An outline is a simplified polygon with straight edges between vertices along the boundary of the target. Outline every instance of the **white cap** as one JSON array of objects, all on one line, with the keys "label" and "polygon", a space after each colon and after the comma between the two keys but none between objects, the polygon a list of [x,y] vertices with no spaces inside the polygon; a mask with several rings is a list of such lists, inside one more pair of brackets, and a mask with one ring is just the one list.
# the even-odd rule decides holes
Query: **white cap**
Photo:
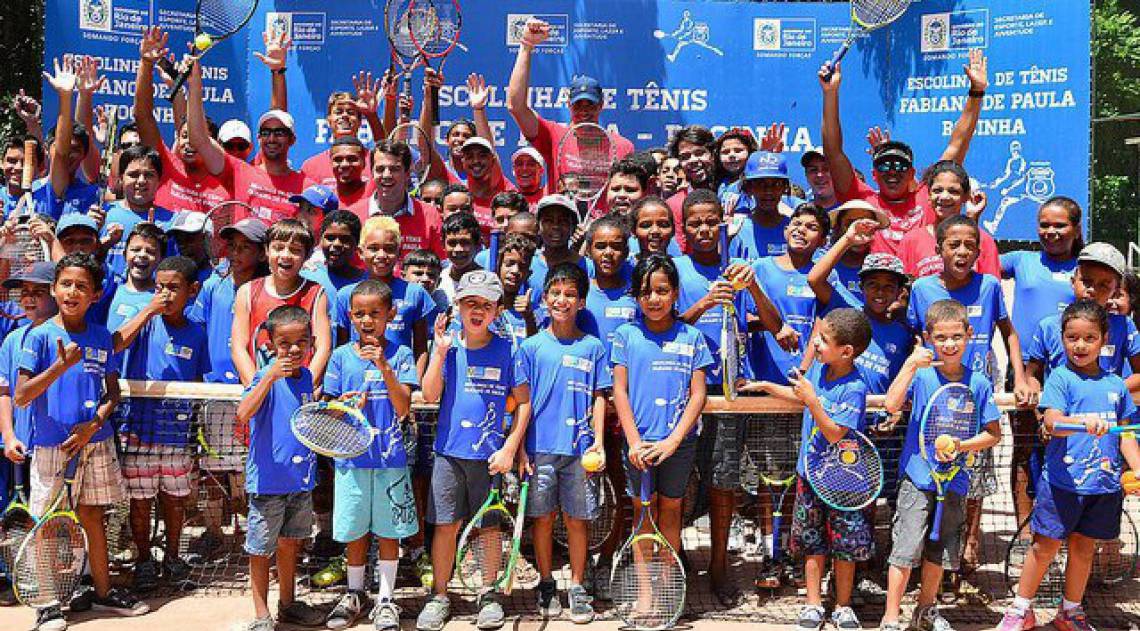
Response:
[{"label": "white cap", "polygon": [[236,119],[231,119],[224,122],[219,129],[218,136],[218,141],[223,144],[231,140],[239,138],[244,140],[248,143],[252,143],[252,135],[250,129],[243,121]]},{"label": "white cap", "polygon": [[524,146],[514,152],[511,157],[512,164],[519,156],[525,155],[530,157],[534,160],[545,170],[546,168],[546,163],[540,152],[532,146]]},{"label": "white cap", "polygon": [[288,112],[277,109],[271,109],[260,116],[257,126],[259,130],[266,121],[271,120],[277,120],[292,132],[295,132],[294,118]]},{"label": "white cap", "polygon": [[489,140],[479,136],[473,136],[464,141],[460,151],[464,151],[469,148],[478,146],[483,148],[492,153],[494,153],[494,149]]}]

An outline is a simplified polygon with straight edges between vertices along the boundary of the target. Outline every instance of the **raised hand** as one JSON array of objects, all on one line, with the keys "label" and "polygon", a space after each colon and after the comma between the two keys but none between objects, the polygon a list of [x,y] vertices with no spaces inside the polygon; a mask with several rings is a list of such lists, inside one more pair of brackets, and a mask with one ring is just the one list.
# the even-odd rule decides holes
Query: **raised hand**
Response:
[{"label": "raised hand", "polygon": [[84,56],[79,61],[77,68],[77,89],[84,94],[91,95],[104,86],[107,80],[105,76],[99,74],[100,61],[96,58],[89,56]]},{"label": "raised hand", "polygon": [[769,152],[778,153],[782,152],[785,147],[783,139],[786,126],[782,123],[773,123],[766,129],[765,133],[760,142],[760,150]]},{"label": "raised hand", "polygon": [[267,29],[263,34],[265,53],[256,52],[252,54],[270,70],[273,71],[285,69],[287,54],[292,45],[292,41],[288,34],[271,29]]},{"label": "raised hand", "polygon": [[76,71],[76,66],[72,57],[65,57],[62,64],[58,58],[53,60],[54,69],[54,73],[43,72],[43,77],[56,92],[61,95],[70,94],[76,89],[78,78]]},{"label": "raised hand", "polygon": [[168,48],[168,34],[157,26],[143,27],[143,36],[139,44],[140,58],[142,61],[153,64],[158,62],[162,58],[166,57],[170,52]]},{"label": "raised hand", "polygon": [[890,141],[890,132],[877,126],[868,129],[866,137],[868,144],[867,153],[872,156],[879,146],[886,142]]},{"label": "raised hand", "polygon": [[11,107],[27,126],[35,125],[39,124],[42,110],[41,106],[33,97],[29,96],[25,93],[24,89],[20,89],[18,93],[13,98]]},{"label": "raised hand", "polygon": [[380,80],[380,92],[385,100],[390,101],[398,99],[398,83],[399,75],[391,69],[386,69]]},{"label": "raised hand", "polygon": [[970,91],[983,92],[988,88],[988,61],[981,49],[974,49],[969,52],[968,63],[963,65],[963,69],[970,81]]},{"label": "raised hand", "polygon": [[833,93],[837,92],[841,83],[842,75],[841,68],[842,64],[837,64],[833,67],[825,63],[820,68],[817,75],[821,88],[824,93]]},{"label": "raised hand", "polygon": [[872,241],[876,232],[879,230],[879,223],[873,219],[864,218],[855,221],[850,224],[845,235],[849,243],[854,246],[862,246],[869,245]]},{"label": "raised hand", "polygon": [[550,25],[546,22],[537,18],[529,18],[526,24],[524,33],[521,42],[524,46],[533,47],[540,45],[548,39],[550,35]]},{"label": "raised hand", "polygon": [[450,350],[453,343],[453,337],[450,331],[448,331],[449,317],[447,313],[442,313],[437,316],[433,329],[434,335],[433,341],[436,352],[445,353]]},{"label": "raised hand", "polygon": [[443,85],[444,77],[440,71],[429,67],[424,68],[424,75],[423,88],[426,94],[432,89],[438,89]]},{"label": "raised hand", "polygon": [[364,114],[373,114],[377,111],[381,94],[381,79],[374,80],[371,72],[361,71],[353,77],[353,84],[356,95],[355,103],[358,109]]},{"label": "raised hand", "polygon": [[69,368],[77,364],[82,359],[82,351],[78,344],[74,342],[70,342],[65,346],[62,338],[57,338],[57,361],[62,362],[65,368]]},{"label": "raised hand", "polygon": [[469,98],[470,104],[473,110],[480,110],[485,109],[489,100],[490,91],[487,87],[484,77],[480,74],[472,73],[468,75],[466,84],[469,94]]}]

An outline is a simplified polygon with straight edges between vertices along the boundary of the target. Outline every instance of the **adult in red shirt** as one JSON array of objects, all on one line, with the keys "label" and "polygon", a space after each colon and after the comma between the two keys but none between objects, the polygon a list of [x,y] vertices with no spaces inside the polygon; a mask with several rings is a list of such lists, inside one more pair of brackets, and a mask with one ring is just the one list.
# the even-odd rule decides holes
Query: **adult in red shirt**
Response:
[{"label": "adult in red shirt", "polygon": [[686,239],[683,228],[684,222],[682,207],[691,190],[702,189],[716,191],[714,146],[715,138],[711,131],[701,125],[692,125],[679,130],[670,141],[669,150],[670,156],[678,160],[688,183],[688,187],[684,187],[666,200],[673,215],[675,231],[675,239],[682,252],[688,252]]},{"label": "adult in red shirt", "polygon": [[366,166],[368,162],[368,151],[362,142],[355,136],[344,136],[333,141],[329,153],[335,179],[333,189],[339,201],[339,209],[351,211],[364,222],[368,217],[369,200],[373,191],[373,185],[366,172]]},{"label": "adult in red shirt", "polygon": [[[367,121],[375,139],[386,138],[386,130],[395,126],[395,82],[386,75],[383,80],[373,81],[371,73],[361,73],[352,79],[356,95],[342,91],[333,92],[329,97],[326,112],[326,120],[329,132],[333,140],[345,137],[357,137],[363,122]],[[315,183],[333,186],[337,180],[332,159],[332,146],[330,148],[306,159],[300,170]],[[384,122],[380,120],[377,111],[381,94],[385,102]]]},{"label": "adult in red shirt", "polygon": [[546,171],[546,161],[535,147],[526,146],[518,149],[511,155],[511,167],[515,185],[518,191],[531,206],[536,205],[541,198],[546,194],[543,182],[543,176]]},{"label": "adult in red shirt", "polygon": [[[876,238],[883,242],[878,250],[898,255],[902,239],[908,231],[935,221],[927,187],[915,179],[913,150],[905,143],[889,140],[879,143],[880,134],[872,133],[867,136],[874,146],[872,176],[878,187],[877,191],[857,178],[848,156],[844,153],[838,94],[842,75],[840,66],[836,66],[830,78],[826,78],[831,68],[825,65],[819,72],[819,80],[823,93],[823,118],[822,129],[823,151],[827,158],[837,197],[841,203],[855,198],[864,200],[887,212],[892,226],[877,233]],[[960,117],[952,131],[950,140],[940,159],[963,163],[979,117],[988,80],[986,61],[980,50],[972,50],[964,69],[970,83],[968,97]]]},{"label": "adult in red shirt", "polygon": [[442,236],[442,220],[437,209],[433,206],[413,198],[410,194],[412,170],[412,152],[404,142],[383,140],[378,142],[372,153],[374,194],[368,198],[368,216],[389,216],[396,220],[400,228],[400,261],[409,252],[418,249],[426,249],[436,253],[442,260],[446,256]]},{"label": "adult in red shirt", "polygon": [[[172,150],[167,148],[154,117],[154,89],[153,76],[155,63],[169,53],[166,47],[168,35],[157,26],[145,30],[139,46],[140,60],[136,77],[136,91],[134,101],[135,120],[140,141],[156,150],[162,159],[162,178],[154,200],[155,205],[174,211],[194,211],[207,213],[218,203],[232,199],[232,172],[221,172],[216,175],[208,170],[201,156],[190,141],[189,124],[183,124],[177,131]],[[200,112],[205,133],[209,134],[209,124]]]},{"label": "adult in red shirt", "polygon": [[474,215],[479,223],[485,243],[489,243],[490,234],[495,226],[491,206],[494,197],[501,192],[516,190],[514,186],[505,177],[491,142],[479,136],[473,136],[465,142],[462,149],[464,168],[467,174],[467,187],[471,194],[474,210]]},{"label": "adult in red shirt", "polygon": [[[548,166],[546,191],[553,193],[558,192],[560,176],[555,155],[559,142],[569,128],[567,125],[547,120],[539,116],[530,105],[528,97],[530,68],[534,49],[550,36],[550,25],[533,17],[527,23],[518,51],[508,86],[507,97],[507,107],[527,141],[539,151]],[[577,75],[572,80],[569,93],[570,124],[599,123],[599,116],[605,105],[605,96],[597,79],[583,75]],[[610,133],[616,144],[618,158],[625,157],[634,151],[633,143],[616,133]]]}]

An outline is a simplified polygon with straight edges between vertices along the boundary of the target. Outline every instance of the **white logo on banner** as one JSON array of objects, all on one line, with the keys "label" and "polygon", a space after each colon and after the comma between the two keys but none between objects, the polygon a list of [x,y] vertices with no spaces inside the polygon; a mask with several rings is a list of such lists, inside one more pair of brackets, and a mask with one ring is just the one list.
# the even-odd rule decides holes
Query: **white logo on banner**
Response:
[{"label": "white logo on banner", "polygon": [[653,34],[655,38],[663,40],[670,39],[674,41],[674,47],[671,53],[666,55],[668,61],[674,62],[682,49],[690,45],[695,45],[710,51],[718,56],[724,56],[723,51],[710,43],[710,29],[708,23],[703,21],[693,21],[690,10],[685,10],[677,27],[670,33],[657,29]]},{"label": "white logo on banner", "polygon": [[1022,154],[1022,142],[1014,139],[1009,146],[1009,155],[1003,173],[995,179],[982,187],[989,190],[990,201],[999,200],[993,219],[982,222],[985,229],[994,235],[1008,209],[1026,198],[1039,205],[1055,194],[1055,173],[1050,161],[1027,161]]},{"label": "white logo on banner", "polygon": [[776,51],[780,50],[781,33],[781,23],[779,19],[754,18],[753,35],[753,50],[760,51]]},{"label": "white logo on banner", "polygon": [[949,50],[950,13],[937,13],[924,15],[921,19],[921,51],[925,53],[930,52],[939,52]]},{"label": "white logo on banner", "polygon": [[79,23],[80,29],[86,30],[111,31],[111,16],[113,11],[112,0],[80,0],[79,5]]},{"label": "white logo on banner", "polygon": [[570,27],[569,16],[565,14],[526,14],[508,13],[506,17],[506,46],[519,46],[526,31],[527,21],[533,18],[541,20],[550,26],[549,37],[537,48],[544,49],[563,49],[568,43]]}]

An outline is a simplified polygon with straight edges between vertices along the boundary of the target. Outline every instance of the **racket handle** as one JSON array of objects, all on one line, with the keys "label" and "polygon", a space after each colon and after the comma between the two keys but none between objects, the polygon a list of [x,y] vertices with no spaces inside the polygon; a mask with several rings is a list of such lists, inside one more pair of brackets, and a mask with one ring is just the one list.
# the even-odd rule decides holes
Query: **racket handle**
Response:
[{"label": "racket handle", "polygon": [[440,124],[440,111],[439,88],[434,86],[430,88],[430,96],[432,107],[432,122],[434,126]]},{"label": "racket handle", "polygon": [[830,80],[834,74],[834,69],[841,61],[847,53],[851,45],[851,41],[849,38],[832,56],[826,65],[828,69],[823,78],[826,82]]},{"label": "racket handle", "polygon": [[80,459],[80,453],[77,453],[69,460],[65,468],[64,475],[64,479],[67,481],[74,481],[77,472]]},{"label": "racket handle", "polygon": [[729,263],[728,244],[729,240],[728,235],[728,223],[721,223],[718,230],[720,257],[720,266],[722,274],[727,268]]},{"label": "racket handle", "polygon": [[28,192],[31,190],[37,169],[36,150],[38,143],[35,139],[29,139],[24,141],[24,160],[22,165],[21,180],[21,191]]},{"label": "racket handle", "polygon": [[648,504],[652,496],[652,475],[651,470],[647,469],[641,472],[640,494],[640,498],[643,504]]},{"label": "racket handle", "polygon": [[[1087,428],[1084,424],[1080,423],[1063,422],[1054,424],[1054,429],[1062,431],[1087,432]],[[1140,424],[1134,424],[1130,425],[1120,425],[1112,427],[1108,430],[1108,434],[1119,434],[1127,432],[1135,432],[1140,431]]]},{"label": "racket handle", "polygon": [[773,514],[772,521],[772,543],[771,558],[773,562],[778,562],[781,558],[782,552],[780,542],[780,538],[782,515],[778,514]]},{"label": "racket handle", "polygon": [[499,251],[501,236],[501,232],[496,229],[490,234],[489,253],[489,271],[493,274],[497,275],[498,271],[497,271],[499,255]]},{"label": "racket handle", "polygon": [[942,520],[943,508],[944,502],[939,500],[940,501],[936,501],[936,508],[929,537],[930,541],[937,542],[940,540],[940,528]]}]

